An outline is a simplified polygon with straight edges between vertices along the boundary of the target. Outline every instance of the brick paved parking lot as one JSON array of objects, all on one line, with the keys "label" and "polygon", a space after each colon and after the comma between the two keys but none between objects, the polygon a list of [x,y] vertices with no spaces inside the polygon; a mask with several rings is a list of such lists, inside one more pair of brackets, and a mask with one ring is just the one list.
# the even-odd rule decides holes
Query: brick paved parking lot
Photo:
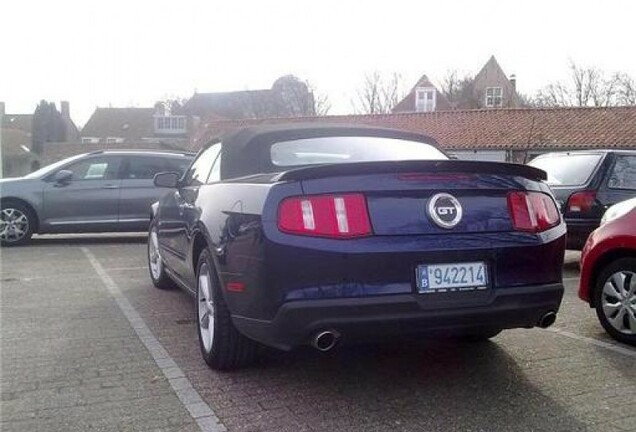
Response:
[{"label": "brick paved parking lot", "polygon": [[198,351],[192,299],[183,291],[160,291],[151,286],[145,265],[145,239],[127,236],[99,237],[40,238],[28,246],[1,250],[1,431],[6,431],[414,431],[636,431],[636,349],[615,343],[605,335],[591,310],[576,298],[577,269],[572,256],[565,268],[566,296],[557,322],[552,330],[517,330],[505,332],[486,344],[461,345],[448,341],[424,341],[408,344],[344,347],[341,351],[326,356],[309,349],[288,353],[270,353],[258,367],[226,374],[208,370]]}]

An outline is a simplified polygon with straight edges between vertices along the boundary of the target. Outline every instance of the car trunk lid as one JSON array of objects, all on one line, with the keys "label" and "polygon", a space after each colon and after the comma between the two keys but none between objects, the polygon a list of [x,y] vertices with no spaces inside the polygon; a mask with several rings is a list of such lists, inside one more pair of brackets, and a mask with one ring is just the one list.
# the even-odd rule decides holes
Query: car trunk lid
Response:
[{"label": "car trunk lid", "polygon": [[361,193],[365,195],[370,219],[374,235],[411,235],[424,234],[505,232],[514,230],[508,207],[508,193],[517,190],[548,190],[539,181],[546,177],[544,172],[527,166],[498,163],[455,161],[416,161],[412,162],[389,162],[354,164],[344,164],[298,169],[281,175],[282,180],[301,180],[303,192],[307,195]]}]

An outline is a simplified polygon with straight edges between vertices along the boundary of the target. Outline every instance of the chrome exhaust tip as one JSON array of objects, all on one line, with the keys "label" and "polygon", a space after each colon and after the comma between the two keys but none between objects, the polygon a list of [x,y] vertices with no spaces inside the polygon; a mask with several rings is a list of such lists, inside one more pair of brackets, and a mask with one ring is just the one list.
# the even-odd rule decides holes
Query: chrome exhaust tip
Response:
[{"label": "chrome exhaust tip", "polygon": [[552,312],[548,312],[540,318],[538,325],[541,328],[547,328],[553,325],[556,320],[556,313]]},{"label": "chrome exhaust tip", "polygon": [[337,344],[340,338],[340,334],[334,330],[326,330],[317,333],[312,340],[311,345],[318,350],[322,352],[327,352],[334,348]]}]

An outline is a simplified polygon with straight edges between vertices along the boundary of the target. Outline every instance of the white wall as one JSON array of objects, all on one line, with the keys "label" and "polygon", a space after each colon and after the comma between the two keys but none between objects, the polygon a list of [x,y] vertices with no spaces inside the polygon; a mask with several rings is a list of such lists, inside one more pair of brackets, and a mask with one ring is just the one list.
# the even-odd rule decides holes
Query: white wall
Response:
[{"label": "white wall", "polygon": [[458,159],[463,160],[491,161],[506,162],[506,150],[496,151],[491,151],[477,150],[475,151],[450,151],[449,153],[457,157]]}]

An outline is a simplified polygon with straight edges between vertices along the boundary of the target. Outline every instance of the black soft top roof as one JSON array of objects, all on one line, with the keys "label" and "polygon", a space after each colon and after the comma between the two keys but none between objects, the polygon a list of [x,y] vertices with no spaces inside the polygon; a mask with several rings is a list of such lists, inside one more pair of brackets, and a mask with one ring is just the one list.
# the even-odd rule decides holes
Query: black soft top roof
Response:
[{"label": "black soft top roof", "polygon": [[392,129],[361,125],[300,123],[267,125],[246,127],[225,135],[220,140],[223,144],[223,150],[221,172],[224,179],[244,176],[259,173],[281,171],[281,167],[276,167],[271,163],[270,149],[271,145],[278,142],[307,138],[337,136],[369,136],[399,139],[421,142],[438,147],[437,142],[432,138],[426,135]]}]

